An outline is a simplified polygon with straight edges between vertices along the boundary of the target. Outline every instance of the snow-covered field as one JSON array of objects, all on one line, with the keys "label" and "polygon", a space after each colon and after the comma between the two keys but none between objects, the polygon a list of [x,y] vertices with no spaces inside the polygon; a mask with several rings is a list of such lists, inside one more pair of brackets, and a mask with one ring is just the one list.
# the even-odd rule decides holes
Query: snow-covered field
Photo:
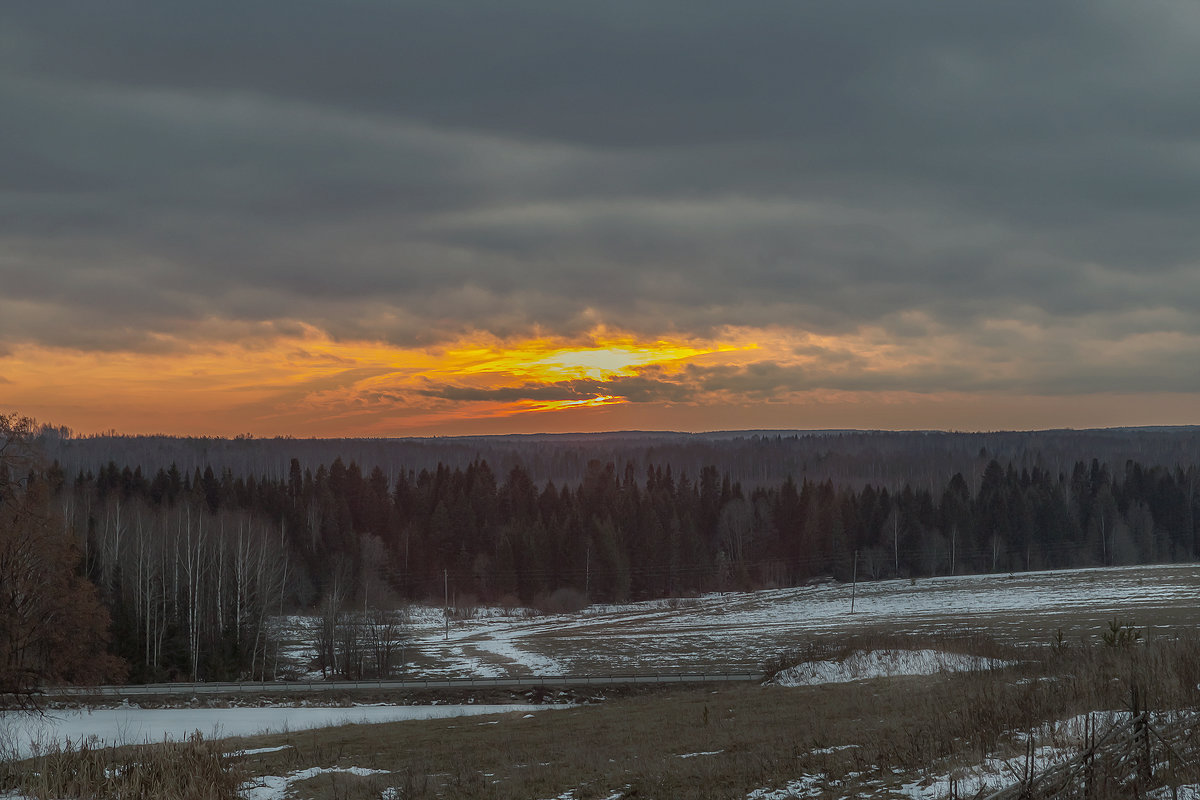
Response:
[{"label": "snow-covered field", "polygon": [[[739,672],[755,669],[764,656],[793,646],[812,636],[869,631],[938,635],[977,632],[1018,643],[1049,642],[1059,628],[1068,639],[1096,636],[1115,615],[1148,630],[1200,628],[1200,565],[1190,564],[935,578],[860,582],[855,590],[854,613],[850,613],[852,586],[832,583],[749,593],[712,594],[675,602],[655,601],[617,606],[593,606],[580,613],[539,616],[485,609],[471,620],[452,620],[447,638],[441,609],[414,607],[407,674],[425,677],[498,677],[532,675],[601,675],[626,673]],[[302,661],[311,649],[298,642],[289,651]]]},{"label": "snow-covered field", "polygon": [[97,745],[122,745],[184,740],[197,730],[207,738],[239,737],[342,725],[433,719],[515,712],[526,712],[557,707],[552,705],[479,705],[414,706],[370,705],[347,707],[298,707],[145,709],[134,707],[53,712],[41,718],[27,715],[0,714],[0,734],[7,746],[23,757],[56,745],[69,744],[76,747],[85,742]]}]

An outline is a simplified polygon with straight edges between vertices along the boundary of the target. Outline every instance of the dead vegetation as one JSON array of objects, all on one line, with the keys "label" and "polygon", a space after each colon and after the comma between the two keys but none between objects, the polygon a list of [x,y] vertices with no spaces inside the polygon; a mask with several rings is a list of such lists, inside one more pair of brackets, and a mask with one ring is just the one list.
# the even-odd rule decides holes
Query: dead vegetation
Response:
[{"label": "dead vegetation", "polygon": [[132,800],[136,798],[169,798],[173,800],[236,800],[243,780],[242,770],[225,754],[224,742],[205,740],[198,733],[187,741],[113,748],[99,748],[88,742],[54,744],[43,748],[39,754],[24,760],[9,758],[0,763],[0,787],[37,800],[65,800],[69,798],[87,798],[91,800]]},{"label": "dead vegetation", "polygon": [[[1031,752],[1054,747],[1066,762],[1087,752],[1112,727],[1143,714],[1162,738],[1148,761],[1122,757],[1117,750],[1096,749],[1088,761],[1086,793],[1060,795],[1107,800],[1130,797],[1130,768],[1139,779],[1138,792],[1200,781],[1198,727],[1178,722],[1196,709],[1200,676],[1200,639],[1123,636],[1072,643],[1051,635],[1045,644],[1014,649],[980,637],[931,640],[881,636],[807,644],[809,657],[832,658],[866,648],[934,647],[1009,661],[1002,669],[796,688],[754,685],[694,687],[611,699],[599,705],[536,713],[358,726],[274,735],[226,744],[225,748],[290,745],[285,750],[223,760],[210,742],[89,754],[74,767],[27,762],[6,767],[3,785],[37,797],[229,797],[233,794],[187,794],[188,787],[144,794],[70,792],[92,780],[107,788],[110,774],[90,765],[101,762],[124,780],[175,781],[169,769],[159,778],[154,763],[183,761],[188,747],[209,759],[185,771],[204,775],[224,792],[249,776],[298,776],[290,786],[296,797],[324,800],[444,798],[448,800],[556,798],[571,790],[573,798],[741,798],[757,788],[794,789],[797,796],[900,798],[899,787],[945,786],[959,798],[986,796],[985,788],[969,778],[984,761],[1005,764],[988,781],[986,793],[1017,783],[1015,798],[1036,777]],[[36,784],[42,773],[65,775],[77,770],[79,783]],[[1084,733],[1059,721],[1083,718],[1100,711]],[[297,774],[313,766],[328,770],[303,779]],[[351,774],[349,767],[383,771],[377,774]],[[222,779],[206,771],[219,763]],[[157,762],[152,753],[172,753]]]}]

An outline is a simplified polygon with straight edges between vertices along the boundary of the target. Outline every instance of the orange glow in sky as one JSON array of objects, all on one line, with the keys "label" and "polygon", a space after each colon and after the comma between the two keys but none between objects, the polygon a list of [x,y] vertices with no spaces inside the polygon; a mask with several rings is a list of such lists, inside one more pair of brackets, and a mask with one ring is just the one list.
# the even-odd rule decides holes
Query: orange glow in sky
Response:
[{"label": "orange glow in sky", "polygon": [[501,375],[544,382],[577,379],[603,379],[612,375],[629,374],[637,368],[653,364],[666,365],[713,353],[745,349],[754,345],[665,340],[641,341],[631,336],[612,336],[601,329],[582,341],[566,341],[550,338],[541,338],[512,342],[494,340],[484,344],[464,344],[447,347],[439,356],[443,368],[458,376]]},{"label": "orange glow in sky", "polygon": [[[22,412],[87,433],[115,429],[123,432],[231,435],[244,430],[259,435],[391,435],[444,430],[460,422],[609,406],[627,402],[626,398],[602,391],[603,381],[634,376],[647,367],[669,373],[708,357],[749,352],[754,342],[659,338],[645,339],[599,329],[576,339],[546,336],[508,341],[484,333],[431,348],[395,347],[382,342],[336,341],[315,328],[305,328],[302,335],[200,345],[164,339],[153,352],[92,353],[41,346],[18,347],[0,360],[5,401]],[[584,382],[587,391],[572,392]],[[549,390],[561,387],[562,397]]]},{"label": "orange glow in sky", "polygon": [[1020,382],[1023,375],[1039,368],[1036,346],[1027,360],[982,357],[956,332],[932,329],[917,342],[901,343],[885,329],[863,328],[835,336],[782,328],[727,328],[706,338],[682,335],[640,336],[599,326],[583,336],[534,335],[506,338],[480,332],[426,347],[337,339],[312,326],[298,325],[286,333],[240,331],[223,339],[197,335],[161,336],[139,351],[92,352],[25,343],[0,352],[0,412],[14,411],[81,432],[165,433],[179,435],[408,436],[560,431],[866,428],[999,429],[1154,424],[1191,419],[1196,399],[1189,394],[1147,393],[1133,402],[1128,394],[1050,395],[1021,390],[989,391],[986,381]]}]

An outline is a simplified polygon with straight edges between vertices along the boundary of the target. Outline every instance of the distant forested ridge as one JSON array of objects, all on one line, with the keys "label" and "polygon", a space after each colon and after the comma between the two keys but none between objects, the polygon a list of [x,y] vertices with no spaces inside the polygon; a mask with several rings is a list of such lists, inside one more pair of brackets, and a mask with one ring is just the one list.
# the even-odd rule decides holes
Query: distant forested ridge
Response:
[{"label": "distant forested ridge", "polygon": [[393,439],[193,438],[162,436],[70,436],[66,429],[45,429],[41,444],[49,459],[58,461],[66,473],[94,472],[112,462],[151,474],[174,465],[187,475],[210,466],[218,476],[227,469],[240,476],[287,477],[292,459],[313,472],[339,458],[369,473],[377,466],[391,479],[404,471],[435,470],[439,463],[453,469],[483,460],[501,477],[519,465],[535,483],[577,484],[584,479],[591,461],[633,466],[642,475],[650,465],[671,465],[677,475],[685,471],[695,478],[703,467],[714,465],[746,488],[775,485],[786,479],[834,482],[840,486],[937,487],[961,472],[974,489],[984,468],[991,459],[1023,469],[1039,468],[1055,473],[1070,471],[1074,462],[1095,460],[1118,472],[1130,460],[1149,466],[1172,466],[1200,461],[1200,427],[1176,427],[987,433],[832,431],[743,431],[706,433],[636,432]]},{"label": "distant forested ridge", "polygon": [[[1195,430],[1025,434],[842,434],[716,438],[681,437],[497,440],[354,441],[345,451],[374,454],[364,463],[339,456],[314,464],[312,454],[336,451],[337,443],[282,440],[73,439],[53,436],[43,445],[59,459],[47,470],[54,503],[84,553],[86,569],[112,614],[114,647],[138,678],[263,676],[274,657],[267,624],[272,614],[336,604],[361,607],[421,600],[440,604],[448,591],[458,606],[485,603],[554,607],[564,596],[610,602],[795,584],[822,577],[873,579],[1195,559],[1200,548],[1200,471]],[[198,447],[224,466],[189,462],[146,469],[148,459],[179,455]],[[139,461],[80,466],[97,441]],[[443,448],[450,461],[419,467],[384,466],[391,447],[426,464]],[[290,448],[300,452],[279,469],[274,460]],[[557,469],[578,479],[537,479]],[[616,453],[628,459],[592,458],[579,467],[578,458]],[[1091,446],[1099,455],[1067,460]]]}]

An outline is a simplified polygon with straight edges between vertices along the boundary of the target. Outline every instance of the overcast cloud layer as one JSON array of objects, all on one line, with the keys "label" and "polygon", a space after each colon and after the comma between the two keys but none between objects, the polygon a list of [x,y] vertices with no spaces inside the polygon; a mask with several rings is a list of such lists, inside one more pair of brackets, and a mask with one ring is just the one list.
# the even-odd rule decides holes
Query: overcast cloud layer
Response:
[{"label": "overcast cloud layer", "polygon": [[[534,330],[571,335],[603,325],[637,334],[714,336],[731,325],[872,338],[919,355],[923,368],[860,375],[841,358],[801,370],[767,363],[658,382],[652,373],[627,379],[629,398],[681,398],[686,386],[765,392],[815,389],[1059,393],[1200,390],[1200,101],[1200,6],[1193,2],[748,2],[433,2],[10,2],[0,10],[0,352],[28,343],[105,351],[163,348],[163,335],[253,338],[308,324],[332,334],[420,348],[472,330],[519,337]],[[525,396],[613,393],[613,387],[529,386]],[[478,399],[482,390],[446,385],[422,389],[430,397]]]}]

